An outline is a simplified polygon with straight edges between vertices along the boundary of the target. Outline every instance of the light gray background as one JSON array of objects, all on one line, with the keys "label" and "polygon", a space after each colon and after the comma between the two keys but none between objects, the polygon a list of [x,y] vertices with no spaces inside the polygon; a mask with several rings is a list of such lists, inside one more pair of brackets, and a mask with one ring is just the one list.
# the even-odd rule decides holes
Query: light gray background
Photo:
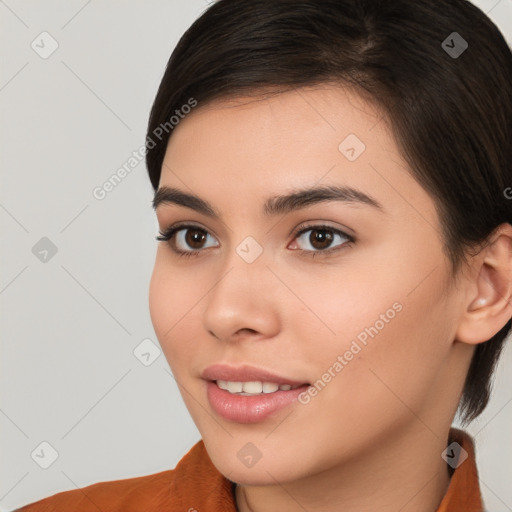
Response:
[{"label": "light gray background", "polygon": [[[1,434],[0,511],[7,511],[54,493],[99,482],[156,473],[171,468],[200,437],[183,404],[162,353],[149,367],[141,363],[132,352],[145,338],[157,343],[150,319],[147,296],[156,244],[157,223],[151,208],[152,190],[142,161],[103,201],[92,197],[93,188],[100,186],[143,145],[149,110],[170,53],[183,32],[208,5],[207,0],[139,1],[81,1],[0,0],[1,63],[0,68],[0,165],[2,184],[0,191],[1,254],[0,295],[2,345],[0,422]],[[512,350],[509,341],[496,378],[496,392],[485,414],[467,429],[475,437],[482,490],[489,512],[512,511]],[[512,43],[512,0],[477,1]],[[40,57],[30,45],[45,30],[58,42],[58,48],[47,60]],[[59,251],[44,264],[31,251],[43,236],[49,238]],[[52,445],[59,456],[47,470],[40,467],[50,450],[36,450],[44,440]]]}]

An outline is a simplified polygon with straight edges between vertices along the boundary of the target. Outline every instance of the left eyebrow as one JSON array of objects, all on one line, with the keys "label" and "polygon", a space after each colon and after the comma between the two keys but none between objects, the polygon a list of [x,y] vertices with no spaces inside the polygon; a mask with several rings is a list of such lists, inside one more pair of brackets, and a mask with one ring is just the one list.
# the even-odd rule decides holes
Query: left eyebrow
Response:
[{"label": "left eyebrow", "polygon": [[[313,188],[300,189],[285,195],[275,196],[268,198],[263,207],[264,216],[270,217],[305,208],[311,205],[325,202],[334,201],[370,206],[381,212],[385,211],[381,203],[374,198],[357,189],[345,186],[322,186]],[[207,201],[197,196],[172,187],[162,186],[156,191],[152,204],[155,211],[160,204],[174,204],[190,208],[211,218],[220,219],[219,212]]]}]

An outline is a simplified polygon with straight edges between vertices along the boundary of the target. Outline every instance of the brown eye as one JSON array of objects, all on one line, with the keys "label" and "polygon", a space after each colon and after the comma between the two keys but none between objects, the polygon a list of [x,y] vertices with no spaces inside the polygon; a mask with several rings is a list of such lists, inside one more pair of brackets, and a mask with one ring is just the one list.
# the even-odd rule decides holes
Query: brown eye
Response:
[{"label": "brown eye", "polygon": [[[302,252],[311,253],[313,256],[319,253],[326,253],[340,249],[348,243],[356,241],[353,237],[339,230],[329,226],[310,226],[303,229],[299,228],[299,232],[295,235],[298,247]],[[333,242],[340,242],[333,246]]]},{"label": "brown eye", "polygon": [[192,229],[186,229],[186,234],[184,238],[185,243],[192,249],[201,249],[202,244],[206,242],[207,235],[206,231],[198,228]]},{"label": "brown eye", "polygon": [[331,232],[325,229],[312,229],[309,239],[309,243],[316,249],[322,250],[328,248],[332,242],[334,238]]},{"label": "brown eye", "polygon": [[[172,250],[177,254],[181,256],[186,256],[199,255],[204,247],[211,247],[212,245],[208,246],[204,246],[209,236],[212,236],[206,230],[194,225],[182,225],[184,224],[175,226],[169,228],[156,237],[157,240],[167,242]],[[215,244],[213,246],[219,246]]]}]

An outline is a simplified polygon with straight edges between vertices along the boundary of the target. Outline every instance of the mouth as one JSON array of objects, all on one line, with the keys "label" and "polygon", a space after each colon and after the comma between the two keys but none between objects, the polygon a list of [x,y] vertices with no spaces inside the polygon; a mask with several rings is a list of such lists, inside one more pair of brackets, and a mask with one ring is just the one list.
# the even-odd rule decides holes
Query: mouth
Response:
[{"label": "mouth", "polygon": [[250,366],[234,367],[227,365],[219,364],[208,367],[200,375],[206,382],[206,392],[209,403],[213,411],[226,420],[237,423],[257,423],[277,414],[297,402],[298,396],[310,386],[309,382],[283,377],[269,371]]},{"label": "mouth", "polygon": [[310,384],[298,384],[294,385],[286,384],[280,384],[273,382],[251,381],[244,382],[234,381],[216,380],[218,381],[212,381],[221,389],[227,391],[232,394],[243,396],[258,396],[264,394],[270,394],[279,391],[288,391]]},{"label": "mouth", "polygon": [[[309,383],[305,381],[298,380],[282,376],[268,370],[246,365],[236,367],[225,364],[215,364],[208,367],[201,373],[201,377],[205,380],[219,383],[219,387],[233,393],[239,393],[244,392],[253,394],[274,392],[281,388],[284,390],[289,390]],[[274,388],[277,384],[278,388]]]}]

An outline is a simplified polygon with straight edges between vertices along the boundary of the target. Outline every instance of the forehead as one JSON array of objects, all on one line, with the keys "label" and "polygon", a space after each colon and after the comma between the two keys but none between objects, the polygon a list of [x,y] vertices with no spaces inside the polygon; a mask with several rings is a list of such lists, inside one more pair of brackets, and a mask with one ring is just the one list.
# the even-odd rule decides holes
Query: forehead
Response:
[{"label": "forehead", "polygon": [[[421,210],[426,217],[434,215],[433,201],[412,177],[407,164],[399,152],[387,119],[383,111],[351,89],[331,86],[320,86],[295,90],[261,97],[247,96],[223,100],[216,100],[204,105],[200,104],[174,128],[165,156],[160,185],[179,187],[207,199],[221,207],[246,208],[257,202],[261,205],[271,195],[315,185],[338,185],[356,188],[374,197],[383,205],[388,204],[403,216],[410,210]],[[222,205],[217,203],[222,197]]]},{"label": "forehead", "polygon": [[386,118],[377,108],[348,88],[328,86],[311,87],[279,93],[215,100],[204,105],[200,103],[172,130],[164,161],[165,165],[194,164],[210,159],[210,173],[218,163],[225,167],[238,166],[238,175],[249,174],[257,168],[261,177],[271,167],[273,176],[281,170],[284,174],[291,168],[298,174],[305,163],[327,160],[348,170],[361,167],[361,162],[368,161],[385,151],[399,160],[400,158],[387,124]]},{"label": "forehead", "polygon": [[206,123],[229,127],[238,124],[238,132],[222,133],[224,138],[242,138],[251,133],[262,139],[267,129],[270,140],[284,140],[289,133],[294,139],[312,130],[328,130],[340,136],[345,132],[358,132],[361,137],[365,137],[366,132],[371,132],[379,123],[385,130],[376,130],[372,137],[374,143],[386,138],[390,135],[387,117],[382,109],[368,97],[364,97],[351,86],[332,86],[324,84],[312,87],[296,88],[285,92],[267,91],[256,92],[250,95],[214,100],[197,106],[173,132],[171,141],[178,131],[183,131],[183,126],[193,124],[187,131],[193,132],[201,129],[200,125]]}]

